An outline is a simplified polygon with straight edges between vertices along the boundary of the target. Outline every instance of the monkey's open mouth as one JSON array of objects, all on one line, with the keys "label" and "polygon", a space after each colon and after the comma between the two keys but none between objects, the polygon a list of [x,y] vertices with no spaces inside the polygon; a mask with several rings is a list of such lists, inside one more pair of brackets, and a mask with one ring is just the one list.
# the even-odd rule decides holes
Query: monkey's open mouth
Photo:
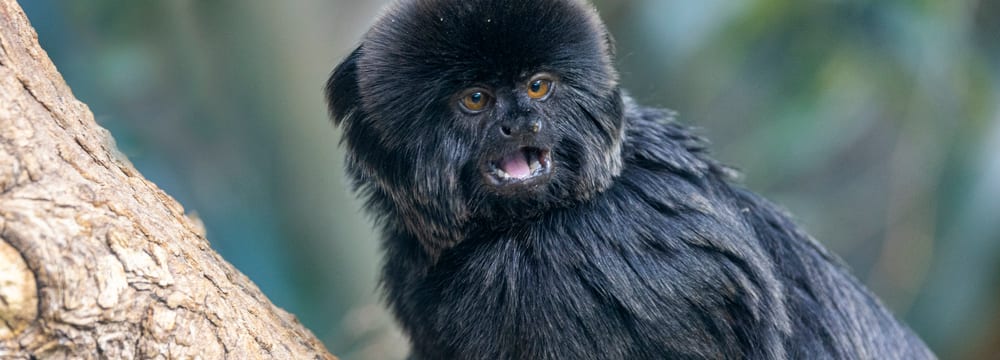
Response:
[{"label": "monkey's open mouth", "polygon": [[547,177],[551,171],[551,165],[550,150],[532,147],[522,147],[514,151],[505,155],[501,158],[488,163],[486,171],[486,177],[493,185],[498,186],[517,184],[529,184]]}]

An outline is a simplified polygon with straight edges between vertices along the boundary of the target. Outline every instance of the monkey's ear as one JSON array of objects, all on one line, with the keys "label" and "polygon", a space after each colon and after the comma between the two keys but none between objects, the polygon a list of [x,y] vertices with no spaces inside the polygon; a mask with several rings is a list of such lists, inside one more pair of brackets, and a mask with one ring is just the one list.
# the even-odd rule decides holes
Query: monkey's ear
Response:
[{"label": "monkey's ear", "polygon": [[351,116],[357,111],[360,106],[361,99],[358,84],[358,68],[357,64],[361,54],[362,48],[359,46],[335,68],[331,76],[327,82],[325,91],[330,113],[334,124],[339,126],[345,118]]}]

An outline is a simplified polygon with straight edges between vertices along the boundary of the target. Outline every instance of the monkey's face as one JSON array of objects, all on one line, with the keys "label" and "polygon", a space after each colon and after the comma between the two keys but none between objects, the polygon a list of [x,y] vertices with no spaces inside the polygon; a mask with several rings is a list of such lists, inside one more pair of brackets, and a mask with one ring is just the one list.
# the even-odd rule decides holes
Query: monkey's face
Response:
[{"label": "monkey's face", "polygon": [[335,122],[343,124],[350,168],[362,187],[386,196],[412,232],[434,232],[434,237],[461,227],[473,220],[534,213],[562,204],[583,200],[606,188],[620,171],[623,105],[612,63],[612,49],[607,33],[591,8],[576,0],[524,0],[502,1],[452,0],[415,0],[396,3],[375,23],[358,48],[336,69],[328,84],[327,92]]},{"label": "monkey's face", "polygon": [[[459,96],[458,107],[470,121],[478,122],[483,133],[477,168],[482,177],[482,182],[486,189],[506,197],[530,197],[545,188],[552,177],[554,167],[552,153],[556,135],[551,129],[555,114],[545,113],[551,107],[546,103],[557,85],[555,77],[547,73],[538,73],[520,84],[513,84],[500,88],[501,92],[478,86],[466,90]],[[496,109],[479,120],[473,118],[491,109]]]}]

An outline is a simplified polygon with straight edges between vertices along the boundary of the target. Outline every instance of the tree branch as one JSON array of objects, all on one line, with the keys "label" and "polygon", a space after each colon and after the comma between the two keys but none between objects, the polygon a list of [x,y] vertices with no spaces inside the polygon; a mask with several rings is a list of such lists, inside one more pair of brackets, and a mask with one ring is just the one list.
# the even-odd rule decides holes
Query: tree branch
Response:
[{"label": "tree branch", "polygon": [[274,306],[249,279],[232,267],[210,248],[199,222],[187,217],[177,202],[139,174],[129,161],[119,154],[108,132],[96,124],[88,107],[76,99],[37,41],[37,36],[15,0],[0,0],[0,235],[0,358],[234,358],[333,359],[321,343],[291,315]]}]

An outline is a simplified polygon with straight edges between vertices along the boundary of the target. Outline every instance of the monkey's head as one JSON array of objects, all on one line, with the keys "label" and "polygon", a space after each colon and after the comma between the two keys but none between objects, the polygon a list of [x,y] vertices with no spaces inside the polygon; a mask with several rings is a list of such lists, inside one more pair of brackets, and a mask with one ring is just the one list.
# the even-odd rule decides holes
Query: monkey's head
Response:
[{"label": "monkey's head", "polygon": [[348,170],[378,216],[396,218],[433,255],[457,243],[471,227],[527,220],[540,212],[582,201],[607,188],[621,170],[621,141],[623,134],[623,102],[613,64],[613,47],[606,30],[591,7],[578,0],[411,0],[395,3],[379,18],[357,47],[334,71],[325,88],[334,122],[342,127],[348,152]]}]

